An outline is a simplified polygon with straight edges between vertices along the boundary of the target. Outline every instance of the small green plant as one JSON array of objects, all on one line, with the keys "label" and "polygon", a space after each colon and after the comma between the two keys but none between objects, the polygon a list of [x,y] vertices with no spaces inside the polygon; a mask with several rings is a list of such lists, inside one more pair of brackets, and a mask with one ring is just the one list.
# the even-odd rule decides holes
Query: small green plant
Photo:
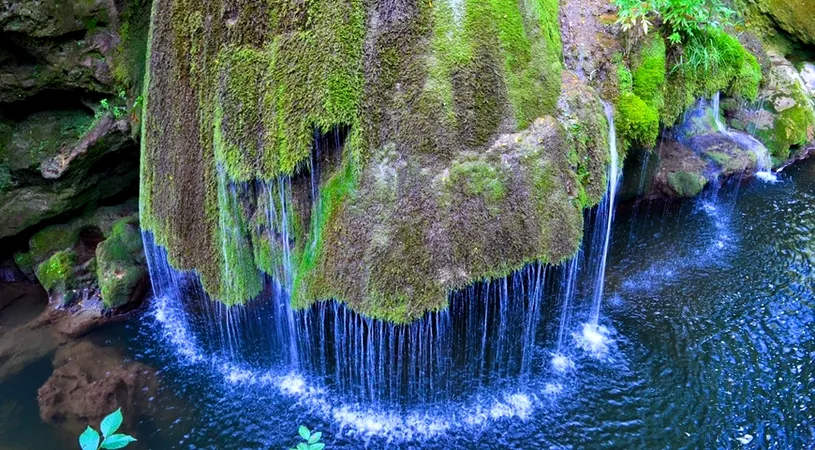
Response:
[{"label": "small green plant", "polygon": [[668,41],[674,45],[678,45],[697,35],[708,27],[720,28],[731,25],[735,13],[725,4],[724,0],[653,0],[649,1],[635,0],[614,0],[618,10],[617,23],[621,25],[623,30],[632,34],[635,39],[647,35],[656,20],[661,20],[666,26]]},{"label": "small green plant", "polygon": [[325,444],[320,441],[322,434],[321,432],[316,432],[312,433],[306,426],[300,426],[298,430],[299,435],[304,441],[297,444],[297,446],[290,450],[322,450],[325,448]]},{"label": "small green plant", "polygon": [[82,450],[116,449],[125,448],[129,443],[137,441],[131,436],[123,434],[115,434],[118,429],[121,425],[123,420],[123,416],[120,408],[107,416],[100,422],[101,438],[99,433],[89,426],[79,437],[79,443]]},{"label": "small green plant", "polygon": [[[116,120],[125,116],[127,112],[127,108],[118,104],[113,105],[109,99],[102,99],[100,102],[100,106],[95,113],[95,118],[98,119],[105,115],[106,113],[111,112]],[[124,90],[120,90],[117,97],[120,101],[119,103],[127,104],[127,95]]]}]

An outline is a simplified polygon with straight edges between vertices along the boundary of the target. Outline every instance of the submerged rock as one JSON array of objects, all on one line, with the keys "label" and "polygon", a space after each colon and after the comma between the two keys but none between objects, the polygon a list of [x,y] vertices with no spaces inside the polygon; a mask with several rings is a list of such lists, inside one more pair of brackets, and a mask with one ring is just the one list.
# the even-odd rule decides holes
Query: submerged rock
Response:
[{"label": "submerged rock", "polygon": [[157,391],[158,381],[155,371],[142,363],[126,361],[123,355],[110,348],[97,346],[89,341],[81,341],[59,348],[54,359],[54,372],[38,392],[37,400],[40,408],[40,416],[44,422],[60,427],[70,433],[77,435],[88,425],[98,426],[101,419],[121,407],[126,423],[133,424],[149,413],[149,403]]}]

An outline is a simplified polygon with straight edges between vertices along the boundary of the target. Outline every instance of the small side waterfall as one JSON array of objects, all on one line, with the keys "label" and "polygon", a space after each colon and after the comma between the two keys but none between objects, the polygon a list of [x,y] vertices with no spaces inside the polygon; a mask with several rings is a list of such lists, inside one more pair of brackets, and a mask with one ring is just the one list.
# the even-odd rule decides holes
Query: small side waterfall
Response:
[{"label": "small side waterfall", "polygon": [[613,109],[611,105],[604,103],[604,108],[609,128],[609,143],[610,163],[608,169],[608,186],[606,194],[600,204],[596,213],[594,225],[594,234],[591,241],[590,256],[593,267],[589,268],[593,282],[591,293],[592,303],[588,322],[583,324],[582,333],[574,335],[579,347],[597,356],[602,356],[607,352],[608,344],[608,329],[599,324],[600,311],[604,293],[605,283],[605,275],[615,209],[617,189],[620,180],[619,165],[619,157],[616,144],[616,131],[613,114]]},{"label": "small side waterfall", "polygon": [[754,137],[745,133],[730,131],[721,120],[720,103],[720,92],[716,92],[711,103],[712,111],[717,131],[727,136],[735,142],[741,147],[753,152],[756,156],[757,160],[756,165],[756,177],[766,182],[774,183],[778,181],[776,176],[772,171],[772,161],[768,149],[759,141]]},{"label": "small side waterfall", "polygon": [[610,162],[608,172],[608,189],[605,197],[601,203],[597,218],[604,224],[603,231],[604,235],[601,242],[602,250],[600,261],[596,274],[590,323],[596,327],[599,321],[600,310],[605,282],[605,274],[613,220],[615,210],[617,189],[619,181],[619,165],[616,141],[616,131],[613,114],[613,108],[608,104],[604,105],[609,128]]}]

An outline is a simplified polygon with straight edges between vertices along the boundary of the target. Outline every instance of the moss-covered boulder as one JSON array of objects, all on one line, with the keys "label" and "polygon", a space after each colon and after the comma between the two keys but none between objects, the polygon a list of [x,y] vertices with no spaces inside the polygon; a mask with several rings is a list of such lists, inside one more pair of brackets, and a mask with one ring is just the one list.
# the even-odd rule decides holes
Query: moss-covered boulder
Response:
[{"label": "moss-covered boulder", "polygon": [[812,20],[815,15],[815,0],[763,0],[756,2],[760,9],[771,17],[779,27],[805,44],[815,45],[815,21]]},{"label": "moss-covered boulder", "polygon": [[815,104],[807,91],[805,83],[798,71],[788,60],[777,54],[770,53],[771,66],[769,75],[756,103],[746,108],[739,104],[732,104],[728,112],[731,117],[729,124],[733,127],[751,133],[764,143],[770,151],[775,166],[782,164],[791,158],[796,157],[798,152],[815,142]]},{"label": "moss-covered boulder", "polygon": [[707,177],[708,165],[695,151],[675,140],[666,139],[661,141],[656,151],[659,159],[658,166],[652,184],[653,192],[649,195],[667,198],[681,198],[697,196],[709,182]]},{"label": "moss-covered boulder", "polygon": [[75,266],[77,262],[77,254],[72,250],[62,250],[49,257],[37,266],[36,275],[40,283],[49,293],[52,299],[56,299],[61,304],[68,290],[75,288],[76,279]]},{"label": "moss-covered boulder", "polygon": [[[130,299],[137,299],[143,292],[143,285],[138,285],[144,276],[144,259],[140,234],[135,216],[137,205],[134,200],[120,205],[100,208],[64,223],[51,225],[40,230],[30,237],[28,251],[15,253],[15,261],[23,272],[36,267],[36,278],[49,293],[53,302],[59,306],[69,306],[78,302],[92,304],[93,297],[100,299],[103,307],[108,308],[120,307]],[[138,269],[138,275],[131,270]]]},{"label": "moss-covered boulder", "polygon": [[[229,305],[247,302],[260,292],[263,272],[280,278],[281,243],[291,254],[293,300],[298,308],[333,297],[370,316],[404,323],[446,306],[448,291],[487,277],[501,276],[534,260],[556,263],[574,253],[582,236],[582,210],[602,197],[608,154],[608,127],[598,95],[572,75],[563,75],[559,1],[518,1],[409,2],[316,0],[296,5],[243,2],[227,9],[221,0],[199,2],[158,0],[154,4],[142,153],[141,223],[168,252],[170,261],[178,269],[195,269],[209,294]],[[335,130],[348,131],[329,146],[315,145]],[[286,230],[280,230],[281,210],[285,210]]]},{"label": "moss-covered boulder", "polygon": [[122,219],[114,224],[108,237],[96,247],[97,277],[103,303],[106,308],[120,308],[144,293],[147,274],[141,234],[138,227],[138,221],[133,217]]}]

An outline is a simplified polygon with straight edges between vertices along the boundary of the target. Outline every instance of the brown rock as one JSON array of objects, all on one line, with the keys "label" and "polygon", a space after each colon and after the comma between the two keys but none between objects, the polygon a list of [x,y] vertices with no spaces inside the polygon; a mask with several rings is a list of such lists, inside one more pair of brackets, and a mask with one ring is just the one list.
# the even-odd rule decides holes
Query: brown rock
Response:
[{"label": "brown rock", "polygon": [[54,362],[55,371],[38,392],[38,401],[42,420],[62,428],[69,432],[78,434],[87,425],[97,426],[104,417],[118,408],[122,408],[126,423],[133,423],[148,413],[148,403],[155,394],[158,384],[155,371],[142,363],[126,361],[124,357],[111,348],[99,347],[89,341],[80,341],[66,346],[57,351]]}]

